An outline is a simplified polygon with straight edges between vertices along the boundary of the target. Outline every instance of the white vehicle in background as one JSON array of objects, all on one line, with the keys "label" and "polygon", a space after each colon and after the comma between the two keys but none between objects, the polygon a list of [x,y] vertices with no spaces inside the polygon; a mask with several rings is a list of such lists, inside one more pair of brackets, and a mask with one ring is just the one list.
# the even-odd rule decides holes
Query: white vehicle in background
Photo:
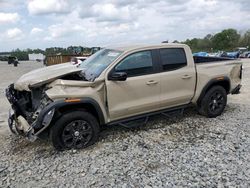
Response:
[{"label": "white vehicle in background", "polygon": [[243,52],[240,56],[240,58],[250,58],[250,51],[247,51]]},{"label": "white vehicle in background", "polygon": [[74,65],[78,65],[85,61],[88,57],[84,56],[80,57],[72,57],[71,59],[71,63]]}]

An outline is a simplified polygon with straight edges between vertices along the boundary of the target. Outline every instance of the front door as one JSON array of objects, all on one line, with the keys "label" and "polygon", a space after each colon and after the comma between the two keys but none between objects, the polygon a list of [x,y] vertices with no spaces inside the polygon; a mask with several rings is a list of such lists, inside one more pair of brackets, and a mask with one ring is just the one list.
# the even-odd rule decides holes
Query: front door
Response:
[{"label": "front door", "polygon": [[111,121],[133,116],[153,111],[159,109],[160,81],[160,75],[155,74],[156,70],[152,56],[152,51],[148,50],[134,53],[129,55],[116,65],[112,71],[119,72],[126,72],[128,77],[126,81],[116,81],[106,80],[107,92],[107,97],[109,113],[110,119]]}]

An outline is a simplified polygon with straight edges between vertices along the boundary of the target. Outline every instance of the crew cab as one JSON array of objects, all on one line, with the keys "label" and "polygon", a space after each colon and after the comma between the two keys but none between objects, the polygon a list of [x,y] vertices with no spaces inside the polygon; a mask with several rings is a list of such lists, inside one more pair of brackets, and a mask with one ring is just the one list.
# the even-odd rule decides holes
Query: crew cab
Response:
[{"label": "crew cab", "polygon": [[24,75],[6,89],[6,95],[12,107],[9,117],[9,126],[12,132],[20,134],[33,141],[40,137],[48,136],[51,140],[54,147],[59,150],[75,148],[84,148],[96,142],[101,126],[113,124],[127,126],[146,121],[152,114],[165,113],[184,109],[190,106],[196,106],[199,113],[210,118],[218,116],[222,114],[227,103],[227,94],[238,94],[241,88],[242,64],[240,60],[236,59],[209,57],[194,57],[189,47],[183,44],[160,44],[158,45],[145,45],[104,48],[90,57],[77,67],[69,63],[64,67],[52,66],[32,71]]}]

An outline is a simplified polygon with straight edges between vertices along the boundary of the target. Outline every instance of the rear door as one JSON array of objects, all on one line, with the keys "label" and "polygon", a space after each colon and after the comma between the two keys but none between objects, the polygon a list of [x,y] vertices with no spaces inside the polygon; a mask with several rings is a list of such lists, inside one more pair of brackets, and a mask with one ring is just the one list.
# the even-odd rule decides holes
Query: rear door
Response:
[{"label": "rear door", "polygon": [[159,49],[158,53],[160,57],[161,67],[161,82],[160,86],[161,90],[160,98],[161,102],[161,108],[165,108],[172,107],[189,103],[194,95],[196,80],[195,66],[193,62],[188,62],[184,48],[165,48],[163,49]]},{"label": "rear door", "polygon": [[107,92],[107,98],[108,104],[109,114],[111,121],[120,119],[148,112],[154,111],[160,108],[159,103],[160,105],[159,97],[160,99],[160,76],[157,72],[158,66],[157,68],[158,63],[155,63],[153,51],[147,50],[133,53],[129,55],[119,62],[113,69],[109,74],[113,71],[118,72],[126,72],[128,77],[126,81],[118,81],[106,80]]}]

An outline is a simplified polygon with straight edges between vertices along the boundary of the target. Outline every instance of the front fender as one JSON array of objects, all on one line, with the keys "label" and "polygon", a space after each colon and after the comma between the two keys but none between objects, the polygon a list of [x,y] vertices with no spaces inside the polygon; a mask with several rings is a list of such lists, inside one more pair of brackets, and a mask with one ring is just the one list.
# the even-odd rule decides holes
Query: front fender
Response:
[{"label": "front fender", "polygon": [[[43,125],[42,124],[45,117],[49,112],[53,110],[56,111],[61,108],[64,107],[68,106],[81,105],[85,106],[84,105],[88,104],[92,105],[95,109],[97,113],[100,124],[105,124],[104,114],[103,113],[100,106],[99,105],[94,99],[90,98],[83,98],[79,100],[72,100],[69,102],[66,101],[68,100],[59,100],[51,103],[42,110],[39,115],[37,119],[35,124],[34,124],[33,128],[38,129],[42,128],[41,129],[45,130],[49,125],[47,127],[43,127]],[[38,132],[40,132],[39,130]]]}]

